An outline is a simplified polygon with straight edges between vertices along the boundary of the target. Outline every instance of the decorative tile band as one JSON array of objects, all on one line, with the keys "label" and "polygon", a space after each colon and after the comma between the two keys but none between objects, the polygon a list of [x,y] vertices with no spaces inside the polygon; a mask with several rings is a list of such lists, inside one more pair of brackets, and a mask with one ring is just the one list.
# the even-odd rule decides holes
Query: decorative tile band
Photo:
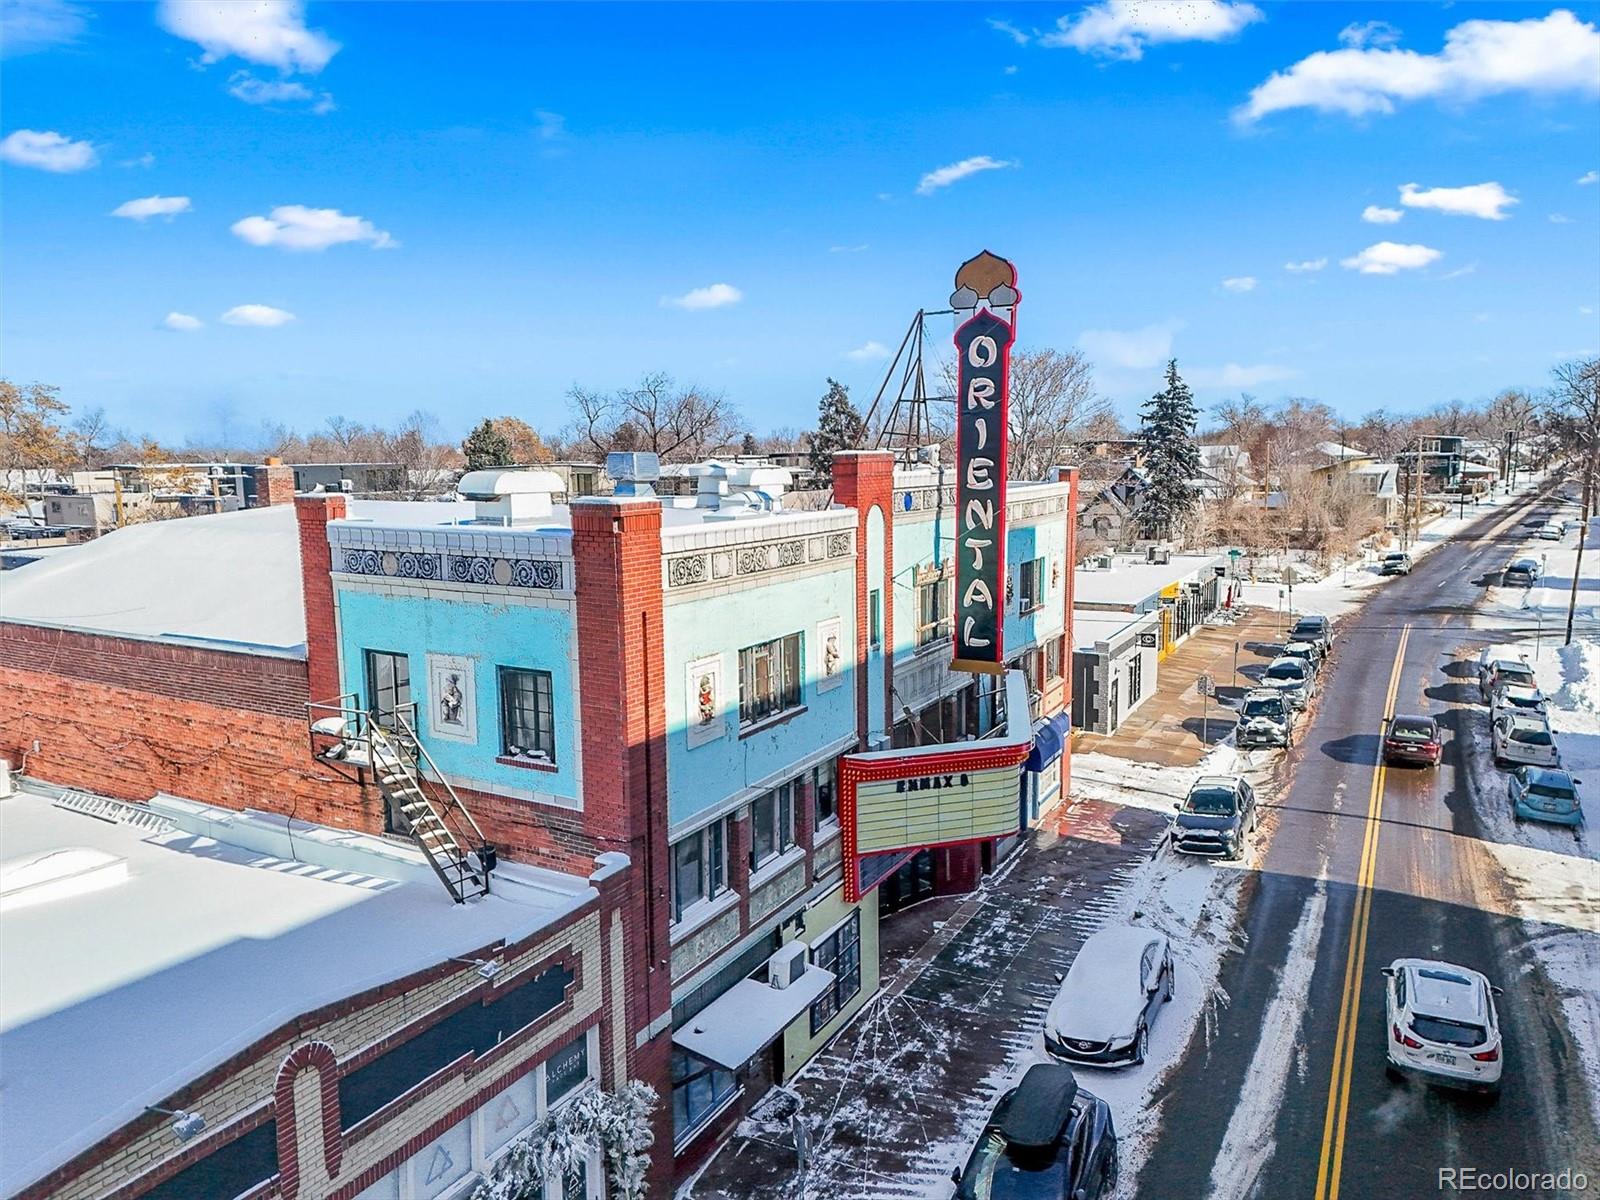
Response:
[{"label": "decorative tile band", "polygon": [[444,581],[465,584],[547,590],[562,590],[565,579],[563,564],[557,560],[487,556],[443,555],[414,551],[343,548],[336,553],[337,569],[347,574],[428,581]]},{"label": "decorative tile band", "polygon": [[746,577],[799,568],[815,562],[851,557],[854,552],[853,532],[842,532],[720,548],[713,550],[674,555],[666,558],[666,582],[669,589],[693,587],[736,576]]}]

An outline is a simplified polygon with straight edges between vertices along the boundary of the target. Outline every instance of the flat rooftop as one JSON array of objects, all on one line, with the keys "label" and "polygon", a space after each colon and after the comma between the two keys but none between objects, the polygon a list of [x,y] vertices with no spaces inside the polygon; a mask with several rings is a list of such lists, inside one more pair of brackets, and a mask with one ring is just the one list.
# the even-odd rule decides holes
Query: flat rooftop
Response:
[{"label": "flat rooftop", "polygon": [[1136,606],[1154,597],[1172,584],[1195,577],[1196,572],[1227,561],[1223,555],[1173,553],[1166,564],[1150,564],[1142,557],[1116,557],[1110,570],[1077,568],[1074,577],[1074,601],[1075,605],[1092,604]]},{"label": "flat rooftop", "polygon": [[465,906],[454,904],[418,852],[379,838],[295,821],[291,848],[284,816],[224,810],[160,796],[146,809],[106,802],[112,816],[138,813],[155,828],[103,819],[57,806],[52,798],[24,791],[0,802],[0,938],[7,964],[0,981],[0,1195],[9,1195],[67,1162],[177,1090],[302,1014],[463,954],[528,937],[597,896],[585,880],[522,864],[503,864],[494,875],[495,893]]},{"label": "flat rooftop", "polygon": [[1075,648],[1089,648],[1099,641],[1112,639],[1125,630],[1154,620],[1154,614],[1113,611],[1084,610],[1075,608],[1072,615],[1072,632]]}]

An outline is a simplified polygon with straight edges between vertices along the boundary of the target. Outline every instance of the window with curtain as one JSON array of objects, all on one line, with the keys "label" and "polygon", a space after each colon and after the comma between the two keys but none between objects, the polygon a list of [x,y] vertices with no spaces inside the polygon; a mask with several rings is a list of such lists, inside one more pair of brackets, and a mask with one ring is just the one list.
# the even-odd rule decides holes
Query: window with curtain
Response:
[{"label": "window with curtain", "polygon": [[751,725],[800,706],[802,694],[802,635],[797,633],[740,650],[740,726]]}]

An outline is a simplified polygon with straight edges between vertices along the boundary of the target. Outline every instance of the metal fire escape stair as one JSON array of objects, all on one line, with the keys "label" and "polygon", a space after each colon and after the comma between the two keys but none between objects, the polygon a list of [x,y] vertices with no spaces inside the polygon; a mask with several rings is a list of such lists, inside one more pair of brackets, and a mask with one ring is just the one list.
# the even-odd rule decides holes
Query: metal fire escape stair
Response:
[{"label": "metal fire escape stair", "polygon": [[[393,810],[402,816],[412,838],[458,903],[484,895],[489,891],[487,872],[481,864],[475,867],[446,817],[466,813],[449,782],[437,774],[430,780],[421,769],[427,754],[403,726],[400,730],[389,730],[375,720],[367,723],[374,778]],[[467,816],[471,832],[477,832]]]}]

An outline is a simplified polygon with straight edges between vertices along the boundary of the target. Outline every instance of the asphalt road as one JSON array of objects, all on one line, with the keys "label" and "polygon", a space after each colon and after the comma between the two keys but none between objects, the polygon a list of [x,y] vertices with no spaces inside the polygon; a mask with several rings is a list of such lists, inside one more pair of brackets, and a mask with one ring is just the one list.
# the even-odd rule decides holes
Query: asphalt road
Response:
[{"label": "asphalt road", "polygon": [[[1589,1110],[1581,1070],[1553,993],[1529,949],[1530,928],[1514,917],[1506,881],[1483,839],[1482,805],[1498,802],[1503,782],[1472,757],[1485,710],[1473,702],[1470,657],[1490,636],[1469,627],[1487,572],[1500,566],[1552,504],[1537,498],[1491,512],[1464,536],[1433,549],[1408,577],[1384,585],[1362,609],[1339,622],[1335,656],[1322,670],[1322,693],[1284,764],[1280,791],[1263,827],[1270,844],[1241,920],[1245,948],[1224,963],[1216,1022],[1204,1023],[1161,1091],[1161,1133],[1133,1190],[1138,1197],[1345,1200],[1450,1195],[1440,1184],[1440,1168],[1536,1172],[1587,1171],[1590,1195],[1600,1194],[1600,1141]],[[1499,1001],[1506,1055],[1502,1094],[1495,1103],[1387,1079],[1381,966],[1410,955],[1442,958],[1480,969],[1506,991]],[[1378,767],[1378,734],[1385,711],[1431,712],[1447,730],[1444,762],[1434,770]],[[1536,1187],[1480,1194],[1553,1198],[1574,1192]]]}]

